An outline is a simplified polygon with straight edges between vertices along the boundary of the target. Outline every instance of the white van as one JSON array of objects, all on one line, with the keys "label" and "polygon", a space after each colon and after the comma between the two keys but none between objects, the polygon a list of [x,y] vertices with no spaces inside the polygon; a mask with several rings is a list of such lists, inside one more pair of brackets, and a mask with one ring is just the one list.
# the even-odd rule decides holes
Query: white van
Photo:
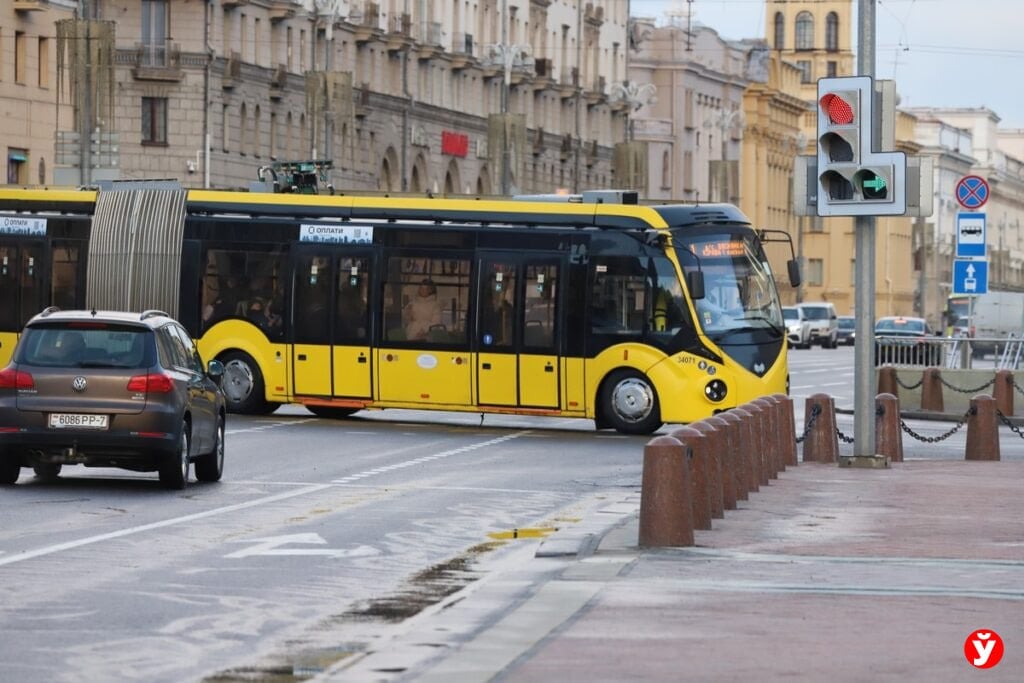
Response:
[{"label": "white van", "polygon": [[837,349],[838,341],[838,317],[834,305],[828,302],[814,302],[812,303],[802,303],[797,306],[809,323],[809,339],[808,344],[819,344],[824,348]]}]

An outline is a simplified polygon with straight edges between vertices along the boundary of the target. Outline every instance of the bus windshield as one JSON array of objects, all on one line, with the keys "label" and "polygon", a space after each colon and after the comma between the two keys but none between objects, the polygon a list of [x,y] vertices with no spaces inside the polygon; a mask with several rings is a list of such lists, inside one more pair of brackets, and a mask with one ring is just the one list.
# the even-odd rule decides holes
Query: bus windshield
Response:
[{"label": "bus windshield", "polygon": [[716,233],[676,235],[676,248],[685,271],[695,270],[697,257],[705,280],[705,298],[694,301],[700,325],[707,336],[716,341],[725,340],[739,332],[770,332],[774,335],[780,333],[784,325],[780,301],[774,283],[770,267],[753,233]]}]

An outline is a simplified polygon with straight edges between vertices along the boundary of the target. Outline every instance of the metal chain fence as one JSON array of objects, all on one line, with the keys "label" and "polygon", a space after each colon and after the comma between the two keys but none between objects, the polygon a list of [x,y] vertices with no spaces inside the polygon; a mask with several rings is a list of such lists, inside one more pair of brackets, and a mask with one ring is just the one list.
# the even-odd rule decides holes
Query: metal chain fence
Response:
[{"label": "metal chain fence", "polygon": [[817,417],[821,414],[822,410],[820,406],[816,404],[812,408],[810,415],[802,435],[796,437],[796,443],[799,444],[803,442],[812,430]]},{"label": "metal chain fence", "polygon": [[962,428],[967,422],[970,416],[976,414],[976,409],[973,405],[965,413],[958,423],[946,432],[938,436],[930,437],[919,434],[909,427],[904,420],[900,419],[900,425],[902,430],[913,438],[926,443],[937,443],[945,440],[950,437]]},{"label": "metal chain fence", "polygon": [[976,394],[982,390],[994,385],[995,381],[994,379],[990,380],[987,382],[976,388],[969,389],[959,388],[951,384],[940,375],[939,378],[940,382],[946,387],[956,392],[966,394]]},{"label": "metal chain fence", "polygon": [[910,385],[905,384],[899,377],[897,373],[895,378],[898,385],[903,388],[907,390],[914,390],[922,386],[923,382],[923,373],[922,377],[916,384]]},{"label": "metal chain fence", "polygon": [[1020,438],[1024,439],[1024,429],[1012,423],[1002,412],[997,409],[996,413],[1001,422],[1010,429],[1013,433],[1017,434]]}]

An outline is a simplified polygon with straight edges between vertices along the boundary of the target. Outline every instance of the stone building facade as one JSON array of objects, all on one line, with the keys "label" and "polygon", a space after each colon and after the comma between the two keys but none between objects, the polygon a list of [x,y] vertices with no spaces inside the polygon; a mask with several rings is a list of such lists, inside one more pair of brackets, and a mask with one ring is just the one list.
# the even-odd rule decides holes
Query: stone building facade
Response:
[{"label": "stone building facade", "polygon": [[331,159],[330,184],[343,189],[488,194],[503,190],[533,192],[615,185],[613,146],[622,141],[625,122],[624,105],[612,95],[612,84],[626,75],[628,2],[590,3],[573,0],[214,0],[199,3],[158,0],[87,0],[96,21],[116,21],[116,110],[105,125],[118,133],[121,178],[169,177],[182,179],[186,186],[247,187],[266,165],[285,160]]},{"label": "stone building facade", "polygon": [[21,185],[53,183],[55,129],[68,126],[72,112],[66,107],[58,109],[57,46],[54,22],[72,17],[77,5],[76,0],[8,0],[0,4],[0,117],[3,121],[0,131],[0,150],[6,162],[5,183]]}]

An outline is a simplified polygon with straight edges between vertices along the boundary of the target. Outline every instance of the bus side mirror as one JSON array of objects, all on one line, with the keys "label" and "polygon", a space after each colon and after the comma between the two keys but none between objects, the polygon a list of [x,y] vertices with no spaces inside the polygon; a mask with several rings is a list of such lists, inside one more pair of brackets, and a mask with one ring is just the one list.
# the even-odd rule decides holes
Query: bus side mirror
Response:
[{"label": "bus side mirror", "polygon": [[801,277],[799,264],[797,260],[792,259],[787,262],[788,275],[790,283],[792,287],[799,287],[802,281]]},{"label": "bus side mirror", "polygon": [[703,299],[705,296],[705,285],[703,271],[691,271],[686,273],[686,279],[687,285],[690,295],[693,300]]}]

